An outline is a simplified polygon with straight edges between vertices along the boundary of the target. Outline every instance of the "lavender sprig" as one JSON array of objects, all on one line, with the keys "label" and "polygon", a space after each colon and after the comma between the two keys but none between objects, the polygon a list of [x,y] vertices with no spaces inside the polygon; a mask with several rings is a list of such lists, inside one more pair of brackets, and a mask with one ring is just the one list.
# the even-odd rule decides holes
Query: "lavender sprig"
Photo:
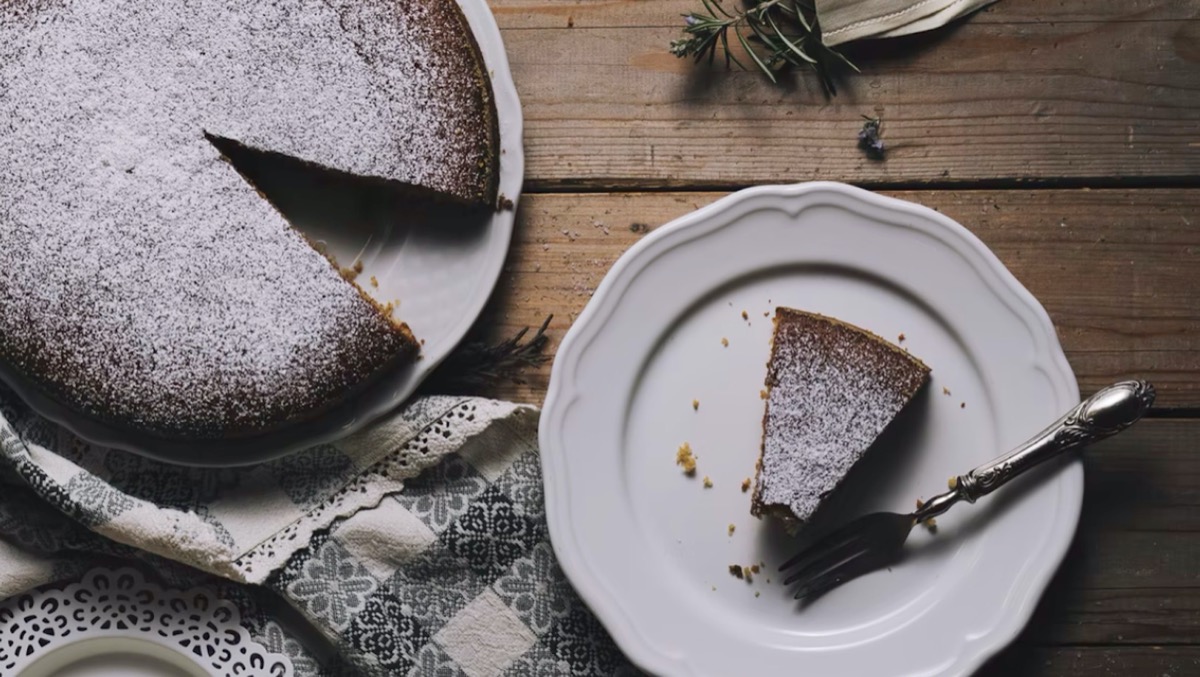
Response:
[{"label": "lavender sprig", "polygon": [[870,158],[876,160],[884,160],[886,148],[881,136],[882,120],[878,117],[872,118],[864,115],[864,123],[858,134],[859,148]]}]

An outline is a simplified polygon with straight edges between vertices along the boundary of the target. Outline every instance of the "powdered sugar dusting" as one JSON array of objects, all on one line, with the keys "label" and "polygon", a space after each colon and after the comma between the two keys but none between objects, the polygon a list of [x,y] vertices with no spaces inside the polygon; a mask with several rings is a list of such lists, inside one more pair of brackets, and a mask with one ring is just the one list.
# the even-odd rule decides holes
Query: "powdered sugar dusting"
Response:
[{"label": "powdered sugar dusting", "polygon": [[[90,123],[79,130],[85,137],[108,147],[93,154],[98,160],[115,151],[171,156],[178,146],[197,142],[200,130],[347,172],[403,181],[471,199],[481,199],[481,167],[488,166],[490,97],[452,0],[267,0],[247,3],[230,0],[63,0],[59,2],[18,0],[0,10],[0,53],[11,98],[28,109],[69,100]],[[95,134],[112,131],[92,118],[97,115],[119,123],[126,136],[105,140]]]},{"label": "powdered sugar dusting", "polygon": [[428,101],[456,103],[437,70],[442,59],[421,30],[426,3],[387,2],[388,16],[347,0],[273,0],[246,3],[229,0],[18,0],[0,5],[0,321],[0,350],[9,362],[79,408],[166,435],[216,435],[251,430],[316,410],[409,348],[405,342],[204,140],[204,130],[345,171],[415,182],[446,191],[460,187],[464,175],[449,158],[460,151],[450,132],[453,115]]},{"label": "powdered sugar dusting", "polygon": [[800,521],[807,521],[825,497],[834,490],[855,463],[928,378],[928,368],[899,349],[862,330],[816,315],[782,308],[777,311],[775,336],[768,378],[768,396],[761,470],[755,494],[755,505],[785,507]]}]

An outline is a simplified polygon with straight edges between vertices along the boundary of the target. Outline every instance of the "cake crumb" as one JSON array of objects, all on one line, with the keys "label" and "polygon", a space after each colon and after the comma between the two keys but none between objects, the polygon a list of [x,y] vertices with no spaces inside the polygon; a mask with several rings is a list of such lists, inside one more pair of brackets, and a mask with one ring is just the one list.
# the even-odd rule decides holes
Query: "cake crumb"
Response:
[{"label": "cake crumb", "polygon": [[633,222],[629,228],[630,232],[637,234],[642,234],[647,233],[650,229],[648,224],[637,222]]},{"label": "cake crumb", "polygon": [[965,402],[961,402],[960,405],[960,409],[965,409]]},{"label": "cake crumb", "polygon": [[[567,21],[567,27],[569,28],[573,28],[574,26],[574,20],[572,16],[568,16]],[[715,591],[715,586],[714,589]]]},{"label": "cake crumb", "polygon": [[356,274],[362,273],[364,269],[364,265],[361,259],[356,261],[353,265],[353,269]]},{"label": "cake crumb", "polygon": [[736,528],[736,524],[730,523],[727,528],[727,534],[731,537],[734,533]]},{"label": "cake crumb", "polygon": [[730,574],[740,579],[743,577],[742,573],[742,569],[740,565],[735,564],[731,564],[728,568]]},{"label": "cake crumb", "polygon": [[748,582],[746,583],[751,583],[753,579],[752,580],[753,573],[750,567],[746,566],[742,566],[742,578]]},{"label": "cake crumb", "polygon": [[743,320],[747,320],[747,322],[749,318],[748,313],[745,309],[741,313]]},{"label": "cake crumb", "polygon": [[761,591],[757,591],[755,592],[755,596],[756,598],[760,597],[761,593]]},{"label": "cake crumb", "polygon": [[512,211],[515,207],[513,200],[502,193],[500,193],[498,197],[497,207],[497,211]]},{"label": "cake crumb", "polygon": [[750,568],[751,572],[756,574],[760,572],[760,565],[758,564],[754,564],[750,566]]},{"label": "cake crumb", "polygon": [[729,342],[727,338],[723,337],[722,336],[721,342],[724,347],[728,347],[729,346]]},{"label": "cake crumb", "polygon": [[769,311],[764,311],[763,313],[763,317],[769,317]]},{"label": "cake crumb", "polygon": [[903,343],[906,339],[906,337],[904,333],[900,333],[898,336],[898,342],[899,342]]},{"label": "cake crumb", "polygon": [[946,387],[944,386],[943,385],[942,390],[943,395],[947,396],[951,395],[951,391]]},{"label": "cake crumb", "polygon": [[767,584],[771,584],[771,580],[769,577],[765,579]]},{"label": "cake crumb", "polygon": [[751,485],[751,478],[747,477],[742,481],[741,486],[741,491],[744,493],[750,489]]},{"label": "cake crumb", "polygon": [[689,443],[685,441],[681,444],[677,450],[676,459],[676,464],[682,467],[685,474],[691,476],[695,474],[696,470],[696,458],[692,451]]},{"label": "cake crumb", "polygon": [[764,400],[768,399],[768,393],[765,389],[761,389],[760,392],[760,399]]},{"label": "cake crumb", "polygon": [[958,476],[953,476],[948,479],[947,485],[950,490],[956,490],[958,485]]},{"label": "cake crumb", "polygon": [[703,479],[703,487],[707,489],[713,487],[713,482],[709,476],[705,476]]},{"label": "cake crumb", "polygon": [[715,585],[712,585],[711,587],[712,591],[716,591],[717,589]]},{"label": "cake crumb", "polygon": [[370,278],[370,282],[373,287],[378,288],[379,286],[378,280],[377,280],[376,276],[372,275]]},{"label": "cake crumb", "polygon": [[694,410],[698,410],[700,404],[698,399],[693,399],[692,404],[693,411]]}]

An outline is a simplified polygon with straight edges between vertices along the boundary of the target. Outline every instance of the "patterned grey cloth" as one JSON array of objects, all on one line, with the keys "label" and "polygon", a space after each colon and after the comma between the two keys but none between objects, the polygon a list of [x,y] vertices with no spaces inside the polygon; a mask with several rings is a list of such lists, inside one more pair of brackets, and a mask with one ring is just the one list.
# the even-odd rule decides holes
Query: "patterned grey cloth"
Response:
[{"label": "patterned grey cloth", "polygon": [[135,565],[162,584],[177,587],[209,585],[237,604],[255,641],[292,659],[297,675],[600,675],[636,673],[567,583],[548,542],[536,440],[537,410],[487,400],[437,397],[421,399],[367,432],[275,462],[244,469],[197,469],[166,465],[123,452],[90,445],[29,411],[10,391],[0,388],[0,598],[42,585],[71,580],[94,566]]}]

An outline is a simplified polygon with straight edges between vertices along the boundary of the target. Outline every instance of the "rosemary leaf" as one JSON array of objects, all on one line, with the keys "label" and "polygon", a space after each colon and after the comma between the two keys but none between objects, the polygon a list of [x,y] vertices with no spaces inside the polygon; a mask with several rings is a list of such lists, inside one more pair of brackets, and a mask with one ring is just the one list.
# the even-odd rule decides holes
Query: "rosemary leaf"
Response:
[{"label": "rosemary leaf", "polygon": [[778,26],[774,20],[769,17],[768,18],[772,27],[783,43],[798,57],[812,64],[816,64],[816,60],[811,57],[807,54],[797,45],[790,41],[784,33]]},{"label": "rosemary leaf", "polygon": [[770,79],[773,83],[777,83],[777,79],[772,69],[767,66],[750,46],[740,32],[735,31],[738,39],[746,51],[749,55]]},{"label": "rosemary leaf", "polygon": [[778,71],[791,67],[813,68],[828,95],[836,95],[834,70],[845,67],[858,71],[858,67],[842,54],[822,43],[818,18],[812,4],[803,0],[747,0],[745,9],[728,8],[719,0],[699,0],[705,13],[695,12],[685,14],[684,38],[671,41],[670,52],[680,58],[690,57],[697,61],[704,59],[711,65],[719,49],[723,54],[727,68],[734,63],[745,70],[746,66],[730,48],[730,30],[757,70],[773,82],[778,82]]}]

